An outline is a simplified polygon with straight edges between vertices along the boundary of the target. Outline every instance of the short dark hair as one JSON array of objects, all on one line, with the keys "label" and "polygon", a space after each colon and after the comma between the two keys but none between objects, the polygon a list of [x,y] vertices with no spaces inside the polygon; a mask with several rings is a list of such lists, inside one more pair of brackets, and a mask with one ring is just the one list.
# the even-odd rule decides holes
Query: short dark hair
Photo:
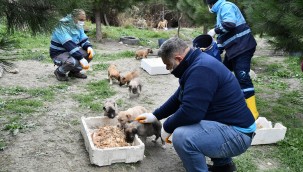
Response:
[{"label": "short dark hair", "polygon": [[214,4],[219,0],[206,0],[206,4]]},{"label": "short dark hair", "polygon": [[181,54],[185,51],[188,46],[185,41],[177,37],[172,37],[164,42],[161,46],[158,52],[158,56],[162,58],[167,59],[172,58],[175,53],[179,53]]}]

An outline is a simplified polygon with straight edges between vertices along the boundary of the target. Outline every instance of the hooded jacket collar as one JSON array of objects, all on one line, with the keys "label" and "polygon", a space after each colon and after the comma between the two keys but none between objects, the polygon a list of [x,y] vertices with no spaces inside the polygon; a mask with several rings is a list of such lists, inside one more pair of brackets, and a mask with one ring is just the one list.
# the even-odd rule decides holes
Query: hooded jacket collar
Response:
[{"label": "hooded jacket collar", "polygon": [[218,12],[220,7],[222,3],[226,2],[226,0],[218,0],[213,6],[211,9],[214,13],[217,13]]},{"label": "hooded jacket collar", "polygon": [[199,49],[190,49],[190,51],[188,52],[184,58],[177,67],[173,70],[171,74],[172,74],[177,78],[181,78],[183,74],[192,63],[199,55],[201,52],[201,50]]}]

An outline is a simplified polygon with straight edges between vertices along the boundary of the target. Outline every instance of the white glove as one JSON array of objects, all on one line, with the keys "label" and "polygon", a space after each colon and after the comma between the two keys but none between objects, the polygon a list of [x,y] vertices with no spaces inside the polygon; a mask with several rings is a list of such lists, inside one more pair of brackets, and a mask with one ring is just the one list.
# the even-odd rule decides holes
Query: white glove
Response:
[{"label": "white glove", "polygon": [[170,140],[169,139],[171,135],[171,133],[167,133],[164,129],[163,125],[162,127],[161,132],[161,138],[167,143],[171,144],[173,142]]},{"label": "white glove", "polygon": [[80,63],[83,69],[87,70],[88,68],[89,70],[89,65],[87,60],[84,58],[83,57],[80,61]]},{"label": "white glove", "polygon": [[136,120],[141,123],[152,123],[156,121],[158,119],[151,113],[144,113],[135,118],[135,120]]},{"label": "white glove", "polygon": [[88,58],[91,59],[92,59],[95,54],[93,49],[91,48],[93,47],[88,47],[87,50],[88,55],[89,54]]},{"label": "white glove", "polygon": [[216,33],[214,28],[210,30],[206,33],[212,37],[214,37]]}]

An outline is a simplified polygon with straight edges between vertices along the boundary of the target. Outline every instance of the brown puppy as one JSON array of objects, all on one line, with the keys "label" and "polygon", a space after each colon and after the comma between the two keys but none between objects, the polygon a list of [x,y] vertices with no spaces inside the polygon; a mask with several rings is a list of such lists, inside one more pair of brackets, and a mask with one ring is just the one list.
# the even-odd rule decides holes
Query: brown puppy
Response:
[{"label": "brown puppy", "polygon": [[117,117],[119,124],[120,128],[123,129],[124,129],[126,123],[128,123],[132,121],[138,116],[142,114],[147,112],[147,111],[144,107],[140,106],[136,106],[131,108],[130,108],[125,111],[121,111],[119,112]]},{"label": "brown puppy", "polygon": [[106,100],[104,103],[103,108],[104,112],[104,116],[108,116],[108,117],[113,119],[118,113],[118,108],[116,102],[113,100]]},{"label": "brown puppy", "polygon": [[165,18],[164,20],[159,22],[157,28],[158,29],[163,29],[167,28],[167,24],[168,22]]},{"label": "brown puppy", "polygon": [[137,50],[135,54],[136,56],[135,57],[138,61],[138,59],[147,58],[147,56],[149,53],[153,53],[152,49],[149,48],[145,49]]},{"label": "brown puppy", "polygon": [[154,135],[157,137],[153,140],[154,144],[158,139],[160,136],[162,143],[162,148],[165,148],[165,143],[163,139],[161,137],[161,131],[162,125],[160,121],[158,120],[153,123],[145,123],[143,124],[137,121],[134,121],[125,125],[124,134],[125,132],[125,141],[128,143],[133,143],[134,139],[136,134],[141,138],[144,143],[146,143],[146,138]]},{"label": "brown puppy", "polygon": [[113,79],[117,79],[115,80],[120,81],[120,72],[118,70],[116,65],[114,64],[110,64],[110,66],[108,68],[108,78],[111,85],[113,84]]},{"label": "brown puppy", "polygon": [[139,76],[139,71],[135,70],[131,72],[129,72],[124,76],[120,77],[120,81],[119,85],[121,86],[125,84],[129,85],[129,82],[133,79]]},{"label": "brown puppy", "polygon": [[135,95],[140,96],[142,88],[142,85],[140,80],[137,76],[137,78],[132,79],[129,84],[128,86],[129,88],[129,97],[130,99],[132,94]]}]

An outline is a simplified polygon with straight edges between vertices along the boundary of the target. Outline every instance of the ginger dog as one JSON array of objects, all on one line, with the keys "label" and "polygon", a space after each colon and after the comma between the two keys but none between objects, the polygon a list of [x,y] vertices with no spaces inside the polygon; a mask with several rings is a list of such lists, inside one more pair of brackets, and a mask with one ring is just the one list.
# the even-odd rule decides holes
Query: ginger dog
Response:
[{"label": "ginger dog", "polygon": [[165,18],[164,20],[159,22],[157,28],[158,29],[163,29],[167,28],[167,24],[168,22]]},{"label": "ginger dog", "polygon": [[145,49],[137,50],[135,54],[136,56],[135,57],[138,61],[138,59],[147,58],[147,56],[149,53],[153,53],[152,49],[148,48],[149,49]]},{"label": "ginger dog", "polygon": [[110,64],[110,66],[108,68],[108,78],[111,85],[113,84],[113,79],[117,79],[115,80],[120,81],[120,72],[118,70],[116,65],[114,64]]},{"label": "ginger dog", "polygon": [[129,98],[131,98],[131,95],[135,95],[140,96],[142,88],[142,86],[141,82],[139,78],[135,78],[131,80],[128,86],[129,88]]},{"label": "ginger dog", "polygon": [[125,84],[128,85],[129,85],[130,81],[135,78],[139,76],[139,71],[135,70],[131,72],[129,72],[124,76],[120,77],[120,81],[119,85],[121,86]]},{"label": "ginger dog", "polygon": [[147,112],[147,110],[142,106],[137,106],[130,108],[125,111],[121,111],[119,112],[117,117],[119,124],[120,128],[123,129],[125,128],[125,124],[128,123],[129,123],[134,120],[135,120],[136,117],[142,114]]}]

